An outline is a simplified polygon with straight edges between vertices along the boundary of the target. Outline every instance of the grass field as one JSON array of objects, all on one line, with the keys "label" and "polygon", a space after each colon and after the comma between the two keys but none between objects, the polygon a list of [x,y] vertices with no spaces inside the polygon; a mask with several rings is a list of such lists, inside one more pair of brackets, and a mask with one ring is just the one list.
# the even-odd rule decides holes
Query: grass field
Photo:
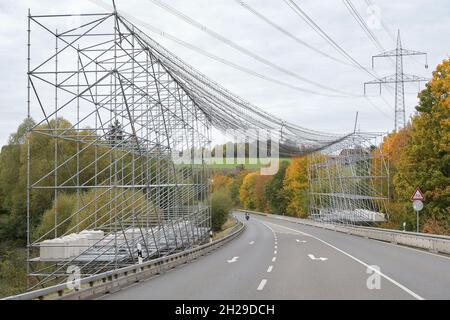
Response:
[{"label": "grass field", "polygon": [[[257,170],[261,168],[262,164],[259,160],[258,158],[235,158],[233,163],[226,163],[225,158],[222,163],[215,163],[211,160],[212,163],[207,164],[209,168],[214,169],[234,169],[242,165],[244,169],[251,170]],[[291,162],[291,158],[280,158],[279,161],[284,161]],[[182,165],[176,165],[179,166],[190,166],[188,165],[180,164]],[[270,162],[266,162],[266,166],[270,165]],[[265,162],[265,160],[262,161]]]}]

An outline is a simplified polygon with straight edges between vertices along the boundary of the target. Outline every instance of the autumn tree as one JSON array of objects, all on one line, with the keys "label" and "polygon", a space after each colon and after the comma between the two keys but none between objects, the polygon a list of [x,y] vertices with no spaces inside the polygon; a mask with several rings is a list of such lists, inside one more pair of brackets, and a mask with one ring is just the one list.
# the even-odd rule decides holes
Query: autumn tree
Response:
[{"label": "autumn tree", "polygon": [[255,178],[253,190],[253,194],[255,206],[255,210],[263,212],[267,212],[268,210],[267,200],[265,196],[265,190],[267,182],[270,180],[271,176],[269,175],[262,175],[258,174]]},{"label": "autumn tree", "polygon": [[217,190],[224,189],[228,189],[228,187],[232,184],[233,180],[230,176],[218,173],[219,172],[214,172],[211,177],[212,183],[212,192],[219,191]]},{"label": "autumn tree", "polygon": [[307,157],[299,157],[293,159],[286,170],[283,188],[287,202],[286,213],[291,216],[306,217],[308,212],[308,185],[307,162]]},{"label": "autumn tree", "polygon": [[255,172],[252,172],[247,174],[244,178],[239,190],[239,196],[242,206],[246,209],[256,209],[256,205],[254,196],[253,195],[253,191],[254,189],[256,176],[259,175]]},{"label": "autumn tree", "polygon": [[[450,148],[450,61],[447,59],[438,65],[426,87],[419,95],[419,103],[416,109],[419,113],[413,117],[411,123],[411,131],[408,138],[408,142],[399,156],[394,179],[394,186],[400,202],[407,202],[415,187],[420,186],[425,193],[425,206],[420,216],[422,223],[430,219],[430,224],[439,226],[450,231],[450,158],[449,154]],[[410,214],[414,214],[411,208],[407,208]]]},{"label": "autumn tree", "polygon": [[240,198],[240,189],[244,179],[248,173],[248,171],[241,170],[234,175],[233,180],[230,184],[228,188],[230,193],[230,196],[233,202],[233,205],[238,206],[242,205]]}]

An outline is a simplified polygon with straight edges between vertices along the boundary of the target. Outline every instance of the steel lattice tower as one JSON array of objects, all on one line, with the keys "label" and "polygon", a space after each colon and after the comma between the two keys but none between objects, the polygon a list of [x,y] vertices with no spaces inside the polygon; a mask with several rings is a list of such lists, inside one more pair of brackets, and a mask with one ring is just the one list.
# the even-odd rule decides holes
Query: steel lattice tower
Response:
[{"label": "steel lattice tower", "polygon": [[[394,127],[396,131],[406,124],[404,89],[404,83],[407,82],[425,82],[429,80],[423,77],[405,74],[403,71],[403,56],[425,55],[426,58],[426,53],[424,52],[415,51],[402,48],[400,33],[398,29],[397,40],[397,44],[396,49],[384,52],[378,55],[372,56],[372,69],[374,65],[374,58],[378,58],[395,57],[395,63],[396,71],[394,75],[383,77],[373,81],[365,82],[364,85],[364,94],[366,91],[366,84],[378,84],[380,87],[380,95],[381,93],[381,84],[395,83],[395,122]],[[428,67],[427,62],[424,67]]]}]

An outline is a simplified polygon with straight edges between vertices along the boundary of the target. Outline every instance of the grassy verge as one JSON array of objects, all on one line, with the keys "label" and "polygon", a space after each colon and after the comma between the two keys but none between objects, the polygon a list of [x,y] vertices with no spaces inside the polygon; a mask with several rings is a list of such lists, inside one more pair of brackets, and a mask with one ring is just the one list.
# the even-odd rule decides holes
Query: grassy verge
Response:
[{"label": "grassy verge", "polygon": [[22,248],[12,248],[14,249],[2,250],[0,252],[0,298],[24,292],[26,289],[26,249]]},{"label": "grassy verge", "polygon": [[229,234],[238,223],[231,215],[229,215],[227,220],[222,227],[222,230],[213,234],[213,240],[216,240],[221,238],[224,237]]}]

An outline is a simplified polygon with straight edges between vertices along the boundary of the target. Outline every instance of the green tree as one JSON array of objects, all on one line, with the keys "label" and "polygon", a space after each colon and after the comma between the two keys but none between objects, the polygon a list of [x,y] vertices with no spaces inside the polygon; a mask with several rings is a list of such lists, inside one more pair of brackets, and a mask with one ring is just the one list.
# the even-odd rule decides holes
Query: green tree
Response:
[{"label": "green tree", "polygon": [[31,118],[25,118],[21,124],[19,126],[16,132],[11,134],[9,138],[8,143],[10,145],[14,145],[23,144],[25,143],[26,135],[36,124],[34,120]]},{"label": "green tree", "polygon": [[223,225],[226,221],[229,213],[232,208],[232,201],[230,196],[228,192],[224,189],[220,189],[211,195],[211,203],[212,227],[213,231],[220,231]]},{"label": "green tree", "polygon": [[289,165],[289,161],[282,161],[276,174],[273,175],[267,183],[265,187],[265,197],[267,201],[270,213],[279,214],[283,214],[286,210],[287,205],[287,201],[283,187],[283,183],[285,178],[286,170]]}]

